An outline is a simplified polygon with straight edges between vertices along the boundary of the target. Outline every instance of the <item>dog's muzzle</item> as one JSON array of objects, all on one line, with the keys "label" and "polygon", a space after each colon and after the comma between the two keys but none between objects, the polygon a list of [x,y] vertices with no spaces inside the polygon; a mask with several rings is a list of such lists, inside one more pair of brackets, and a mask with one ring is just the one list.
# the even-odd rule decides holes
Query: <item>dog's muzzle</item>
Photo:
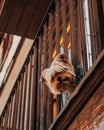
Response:
[{"label": "dog's muzzle", "polygon": [[73,87],[72,83],[69,78],[65,78],[63,81],[60,77],[58,81],[59,81],[59,84],[57,86],[58,91],[61,93],[68,90],[71,92],[73,91]]}]

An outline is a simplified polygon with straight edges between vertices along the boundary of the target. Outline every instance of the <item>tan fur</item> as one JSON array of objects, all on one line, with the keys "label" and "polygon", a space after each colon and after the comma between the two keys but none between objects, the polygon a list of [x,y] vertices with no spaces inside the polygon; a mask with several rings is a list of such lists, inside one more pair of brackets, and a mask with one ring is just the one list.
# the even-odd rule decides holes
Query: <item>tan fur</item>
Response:
[{"label": "tan fur", "polygon": [[74,68],[70,61],[68,61],[68,59],[65,54],[59,53],[55,58],[51,64],[50,68],[48,68],[44,69],[41,75],[41,76],[40,80],[46,83],[46,84],[50,89],[50,91],[54,94],[60,94],[66,91],[69,91],[71,94],[73,90],[73,86],[75,79],[75,75]]}]

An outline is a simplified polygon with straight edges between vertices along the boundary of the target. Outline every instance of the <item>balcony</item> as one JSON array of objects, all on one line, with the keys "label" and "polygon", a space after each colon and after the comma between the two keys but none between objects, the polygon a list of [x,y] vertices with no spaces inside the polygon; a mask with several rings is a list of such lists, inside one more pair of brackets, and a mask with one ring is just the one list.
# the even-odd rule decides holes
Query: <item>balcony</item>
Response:
[{"label": "balcony", "polygon": [[[45,14],[44,19],[40,20],[41,25],[36,27],[35,30],[27,35],[24,31],[18,32],[18,35],[23,36],[20,47],[18,53],[15,58],[15,61],[12,66],[13,66],[8,74],[8,77],[5,81],[1,86],[0,101],[0,129],[27,130],[41,130],[74,129],[101,128],[103,123],[104,115],[103,106],[104,98],[104,72],[104,38],[103,40],[104,32],[102,29],[104,26],[103,17],[103,12],[104,6],[102,0],[100,4],[97,0],[93,1],[74,1],[62,0],[60,1],[52,1]],[[59,52],[65,53],[74,66],[75,70],[81,64],[83,72],[83,77],[76,87],[69,99],[67,99],[65,94],[57,95],[51,94],[49,88],[44,84],[40,84],[39,81],[41,73],[45,68],[49,67],[51,63],[55,57]],[[27,37],[34,38],[34,40],[28,39],[24,39]],[[25,18],[20,15],[21,21]],[[7,27],[11,28],[7,22]],[[17,34],[15,31],[10,33]],[[35,27],[35,23],[38,21],[35,21],[33,27]],[[5,31],[10,32],[7,28]],[[23,23],[21,23],[21,27],[22,29]],[[12,21],[11,16],[9,21]],[[49,4],[46,2],[48,7]],[[28,4],[26,6],[28,9]],[[23,27],[25,29],[28,27]],[[14,1],[14,5],[16,4]],[[0,29],[2,31],[1,26]]]}]

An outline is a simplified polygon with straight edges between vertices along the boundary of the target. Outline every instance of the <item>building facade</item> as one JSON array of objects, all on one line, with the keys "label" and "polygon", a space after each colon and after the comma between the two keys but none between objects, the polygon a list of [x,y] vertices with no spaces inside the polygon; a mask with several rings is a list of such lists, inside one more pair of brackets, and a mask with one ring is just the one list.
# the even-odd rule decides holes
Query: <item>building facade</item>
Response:
[{"label": "building facade", "polygon": [[[66,129],[67,130],[78,129],[82,130],[93,129],[99,129],[104,128],[104,103],[104,93],[103,89],[104,85],[104,27],[104,0],[54,0],[50,2],[50,3],[38,29],[31,33],[24,33],[22,32],[17,34],[24,36],[19,43],[22,44],[18,49],[18,53],[15,57],[15,62],[13,62],[12,67],[9,72],[6,80],[0,78],[1,82],[0,101],[0,129],[25,130],[62,130]],[[45,84],[40,84],[39,81],[41,73],[45,68],[49,67],[51,63],[55,57],[59,52],[65,53],[74,66],[75,70],[81,65],[83,70],[83,77],[72,94],[71,98],[67,99],[66,95],[57,95],[51,94],[48,88]],[[28,36],[32,37],[35,35],[34,40],[26,39],[24,37]],[[1,43],[4,36],[4,33],[0,38]],[[10,32],[15,34],[17,32],[12,30]],[[1,31],[4,29],[0,27]],[[5,28],[6,31],[10,30]],[[4,6],[5,9],[5,3]]]}]

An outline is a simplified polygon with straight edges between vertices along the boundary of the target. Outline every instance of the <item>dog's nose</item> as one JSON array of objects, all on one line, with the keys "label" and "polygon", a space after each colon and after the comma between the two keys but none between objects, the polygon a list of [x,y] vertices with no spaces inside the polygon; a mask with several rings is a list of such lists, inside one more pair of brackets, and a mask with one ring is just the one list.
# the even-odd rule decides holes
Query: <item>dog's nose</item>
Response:
[{"label": "dog's nose", "polygon": [[62,82],[62,78],[60,76],[59,78],[58,76],[57,81]]}]

